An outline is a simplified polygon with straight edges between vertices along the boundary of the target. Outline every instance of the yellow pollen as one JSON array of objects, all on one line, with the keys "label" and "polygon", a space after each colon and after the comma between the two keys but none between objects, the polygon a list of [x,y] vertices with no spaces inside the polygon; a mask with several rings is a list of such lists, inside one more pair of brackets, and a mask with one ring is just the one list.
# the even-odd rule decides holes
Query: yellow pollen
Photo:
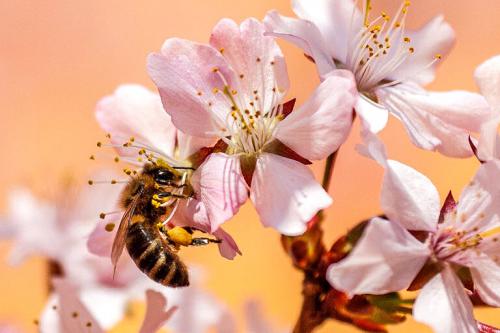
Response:
[{"label": "yellow pollen", "polygon": [[135,140],[135,137],[130,137],[129,141],[132,142],[136,141]]},{"label": "yellow pollen", "polygon": [[439,59],[438,60],[442,59],[442,55],[440,54],[436,54],[435,57],[435,59]]},{"label": "yellow pollen", "polygon": [[213,88],[213,93],[216,94],[220,91],[219,90],[218,88]]},{"label": "yellow pollen", "polygon": [[236,90],[232,90],[231,93],[232,95],[236,95],[237,93],[237,91]]}]

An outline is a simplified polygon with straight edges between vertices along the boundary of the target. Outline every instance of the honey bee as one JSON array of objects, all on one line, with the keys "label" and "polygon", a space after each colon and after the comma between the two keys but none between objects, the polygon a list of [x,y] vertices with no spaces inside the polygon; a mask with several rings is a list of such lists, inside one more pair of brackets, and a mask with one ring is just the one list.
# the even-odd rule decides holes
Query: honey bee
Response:
[{"label": "honey bee", "polygon": [[186,183],[187,174],[191,168],[173,167],[161,160],[151,161],[145,164],[140,172],[129,181],[122,192],[120,203],[125,210],[112,246],[111,260],[115,268],[125,246],[130,256],[141,271],[153,280],[165,286],[176,287],[183,287],[189,285],[188,269],[176,253],[180,246],[197,246],[221,242],[221,240],[202,237],[198,238],[192,237],[193,229],[185,227],[166,228],[165,223],[173,216],[180,200],[187,199],[193,196],[193,190],[190,185]]}]

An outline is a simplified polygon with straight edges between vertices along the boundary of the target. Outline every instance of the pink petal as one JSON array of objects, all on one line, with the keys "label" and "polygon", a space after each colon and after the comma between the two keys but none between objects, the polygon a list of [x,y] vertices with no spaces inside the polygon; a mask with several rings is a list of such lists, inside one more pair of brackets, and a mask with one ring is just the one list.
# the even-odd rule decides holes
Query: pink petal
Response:
[{"label": "pink petal", "polygon": [[317,27],[310,21],[282,16],[276,11],[269,11],[265,17],[264,22],[269,35],[282,38],[302,49],[307,55],[313,58],[320,77],[324,77],[336,67],[332,59],[326,43]]},{"label": "pink petal", "polygon": [[434,92],[418,91],[410,91],[409,87],[401,85],[391,88],[384,88],[377,91],[381,104],[387,107],[395,116],[401,120],[414,144],[426,150],[437,150],[445,155],[453,157],[464,157],[471,156],[472,152],[468,140],[470,132],[478,132],[484,122],[490,120],[491,112],[484,98],[477,94],[464,91]]},{"label": "pink petal", "polygon": [[90,253],[103,257],[109,257],[111,253],[112,244],[118,228],[119,219],[115,224],[114,229],[110,232],[105,230],[107,223],[113,223],[108,220],[99,221],[90,235],[87,241],[87,247]]},{"label": "pink petal", "polygon": [[388,121],[388,116],[389,114],[387,110],[381,106],[371,101],[366,97],[362,95],[359,95],[356,103],[355,108],[356,113],[360,118],[362,122],[363,128],[367,129],[373,133],[377,133],[384,129]]},{"label": "pink petal", "polygon": [[473,316],[473,308],[471,302],[465,293],[464,288],[460,281],[450,267],[446,266],[443,271],[426,284],[418,296],[413,308],[413,315],[416,320],[432,327],[436,333],[477,333],[478,331],[476,322]]},{"label": "pink petal", "polygon": [[293,0],[292,7],[297,16],[305,20],[313,22],[321,32],[324,38],[328,43],[330,47],[330,52],[336,60],[346,64],[348,43],[350,42],[349,38],[352,34],[352,31],[359,31],[362,26],[362,15],[356,6],[354,1],[350,0],[317,0],[313,1],[305,0]]},{"label": "pink petal", "polygon": [[489,257],[485,255],[473,260],[473,267],[471,268],[471,272],[475,288],[482,300],[491,306],[500,307],[500,265]]},{"label": "pink petal", "polygon": [[[87,333],[90,331],[94,333],[104,332],[97,321],[81,301],[78,294],[76,287],[66,280],[57,279],[52,281],[55,287],[55,291],[59,296],[59,309],[58,309],[62,331],[63,332]],[[87,326],[90,322],[90,328]]]},{"label": "pink petal", "polygon": [[[240,27],[231,19],[223,19],[216,25],[211,34],[210,43],[216,50],[222,50],[222,54],[236,74],[241,77],[240,82],[241,90],[237,94],[244,95],[248,99],[246,103],[239,103],[246,106],[253,98],[253,92],[257,91],[262,104],[262,110],[270,110],[285,95],[289,87],[288,77],[285,60],[281,51],[273,37],[263,35],[265,31],[264,25],[256,19],[250,18],[242,22]],[[243,96],[236,96],[236,98],[243,98]],[[278,90],[276,94],[273,90]]]},{"label": "pink petal", "polygon": [[[422,28],[416,31],[405,31],[405,35],[409,37],[411,41],[411,46],[415,49],[414,53],[405,60],[392,75],[390,79],[402,80],[409,80],[424,85],[429,83],[434,80],[436,66],[440,63],[451,50],[454,45],[455,39],[455,33],[449,24],[445,22],[443,16],[437,16],[424,25]],[[433,65],[429,66],[436,58],[439,54],[442,58]]]},{"label": "pink petal", "polygon": [[273,154],[264,153],[258,158],[251,185],[250,197],[264,226],[274,228],[284,235],[301,235],[306,229],[307,223],[318,211],[331,205],[332,200],[315,179],[309,168],[299,162]]},{"label": "pink petal", "polygon": [[380,218],[374,218],[367,226],[362,236],[348,257],[337,263],[330,265],[327,272],[327,279],[333,287],[351,295],[358,294],[381,294],[407,289],[425,263],[430,255],[430,251],[427,246],[416,239],[407,231],[397,224]]},{"label": "pink petal", "polygon": [[226,84],[235,89],[239,88],[235,74],[222,56],[217,50],[210,46],[176,38],[166,40],[160,54],[150,54],[148,58],[148,73],[158,88],[165,108],[172,118],[173,122],[178,129],[188,134],[201,137],[212,137],[214,129],[219,129],[224,123],[227,113],[230,109],[231,105],[226,96],[222,93]]},{"label": "pink petal", "polygon": [[200,150],[201,148],[213,146],[216,142],[217,138],[211,138],[197,137],[185,134],[181,131],[177,131],[177,135],[178,147],[179,151],[178,160],[185,160],[193,154]]},{"label": "pink petal", "polygon": [[245,181],[241,173],[239,157],[222,153],[216,153],[210,155],[207,159],[196,171],[192,177],[191,182],[200,200],[205,206],[210,222],[212,232],[218,229],[220,225],[235,215],[239,208],[246,200],[248,196]]},{"label": "pink petal", "polygon": [[227,259],[232,260],[236,255],[241,253],[234,239],[226,232],[221,227],[212,232],[210,222],[205,205],[201,201],[194,199],[190,199],[185,203],[181,203],[177,211],[173,221],[174,224],[180,226],[188,226],[196,228],[204,232],[209,233],[222,240],[222,243],[218,244],[220,254]]},{"label": "pink petal", "polygon": [[164,325],[176,311],[178,307],[172,307],[167,310],[167,299],[159,292],[152,290],[146,290],[146,313],[143,322],[139,331],[139,333],[154,333],[161,329]]},{"label": "pink petal", "polygon": [[[101,99],[97,105],[96,110],[96,117],[99,124],[106,132],[110,133],[112,142],[120,145],[128,141],[130,137],[134,137],[136,142],[155,149],[167,156],[172,156],[174,151],[176,130],[171,121],[170,118],[163,108],[161,101],[158,95],[139,85],[122,85],[115,90],[114,94]],[[130,149],[118,149],[124,155],[137,154],[137,150],[131,152]]]},{"label": "pink petal", "polygon": [[237,254],[242,255],[242,254],[234,239],[232,238],[230,234],[225,231],[221,228],[220,228],[213,232],[213,235],[223,241],[219,245],[219,251],[222,256],[227,259],[231,260],[235,258]]},{"label": "pink petal", "polygon": [[372,133],[366,131],[362,134],[365,142],[365,147],[358,148],[362,154],[372,158],[382,165],[385,169],[381,192],[381,206],[384,212],[391,221],[400,223],[404,227],[409,230],[419,230],[434,231],[437,224],[440,212],[440,198],[437,189],[427,177],[416,170],[406,165],[394,160],[387,160],[385,148],[382,142]]},{"label": "pink petal", "polygon": [[500,112],[500,56],[495,56],[486,61],[479,66],[476,70],[474,74],[476,82],[480,89],[482,94],[488,101],[490,105],[497,113]]},{"label": "pink petal", "polygon": [[353,108],[357,95],[354,78],[350,72],[339,70],[329,75],[319,86],[310,98],[302,106],[295,110],[277,126],[275,136],[279,140],[300,155],[310,160],[320,160],[337,150],[346,139],[351,129],[353,117]]},{"label": "pink petal", "polygon": [[494,158],[500,158],[500,137],[498,134],[498,129],[500,122],[500,117],[494,117],[483,124],[480,131],[480,136],[478,146],[478,156],[482,161],[486,161],[490,160]]}]

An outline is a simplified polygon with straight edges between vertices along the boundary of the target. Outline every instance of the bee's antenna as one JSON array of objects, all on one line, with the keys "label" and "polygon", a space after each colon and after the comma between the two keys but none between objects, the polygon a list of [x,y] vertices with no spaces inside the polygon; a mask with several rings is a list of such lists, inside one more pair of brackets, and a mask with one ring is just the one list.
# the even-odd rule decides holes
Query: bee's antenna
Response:
[{"label": "bee's antenna", "polygon": [[192,171],[196,170],[195,168],[191,167],[175,166],[172,166],[173,169],[186,170],[194,170]]}]

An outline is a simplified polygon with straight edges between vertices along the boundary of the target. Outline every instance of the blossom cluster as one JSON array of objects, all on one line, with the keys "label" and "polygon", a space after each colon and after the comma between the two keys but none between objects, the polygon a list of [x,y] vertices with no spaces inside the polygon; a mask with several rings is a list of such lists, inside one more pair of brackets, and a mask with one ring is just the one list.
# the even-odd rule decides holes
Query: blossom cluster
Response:
[{"label": "blossom cluster", "polygon": [[[147,58],[147,71],[158,93],[136,84],[123,85],[98,102],[95,114],[99,124],[107,134],[120,159],[132,166],[123,170],[130,178],[138,177],[146,164],[165,164],[182,174],[181,188],[190,187],[191,193],[180,191],[155,207],[170,208],[161,228],[184,227],[214,235],[222,256],[231,260],[241,253],[236,241],[222,228],[249,199],[263,224],[291,240],[308,234],[317,224],[323,210],[333,203],[327,187],[317,181],[309,166],[313,161],[332,160],[349,135],[355,120],[360,119],[362,142],[356,151],[378,163],[384,170],[380,200],[383,215],[364,223],[360,236],[348,251],[331,262],[313,278],[326,280],[337,298],[355,299],[356,295],[386,295],[405,290],[420,291],[411,308],[414,318],[440,333],[479,332],[488,327],[474,320],[473,307],[476,303],[500,308],[500,188],[496,181],[500,176],[500,140],[497,131],[500,121],[500,55],[479,66],[474,74],[481,93],[458,90],[437,93],[423,88],[434,79],[436,67],[448,54],[454,43],[454,31],[441,15],[414,31],[405,28],[410,2],[405,0],[392,17],[385,13],[374,15],[370,0],[365,0],[359,9],[354,0],[292,0],[293,19],[271,10],[262,21],[250,17],[239,24],[230,19],[221,19],[212,30],[207,44],[172,37]],[[116,194],[106,193],[97,203],[102,219],[96,226],[85,222],[99,215],[94,208],[79,207],[87,216],[40,206],[52,227],[37,224],[45,238],[33,237],[18,222],[18,249],[13,258],[21,258],[31,250],[45,255],[63,266],[65,279],[54,279],[54,290],[42,324],[60,328],[62,332],[80,332],[85,322],[99,332],[113,326],[123,315],[126,301],[146,295],[147,311],[141,332],[153,332],[165,324],[180,332],[200,332],[213,325],[228,333],[235,329],[220,326],[229,322],[226,309],[207,294],[186,295],[196,289],[174,290],[153,283],[125,256],[118,261],[115,278],[109,260],[122,212],[116,204],[121,187],[115,186]],[[442,204],[438,190],[427,177],[408,165],[390,159],[378,134],[386,125],[390,114],[401,122],[415,147],[455,158],[476,157],[479,168],[456,202],[451,192]],[[320,83],[303,104],[295,107],[295,99],[287,97],[290,84],[285,58],[276,40],[280,38],[297,46],[316,67]],[[187,327],[181,311],[191,311],[181,299],[193,298],[215,313],[204,313]],[[109,303],[108,298],[116,302],[114,315],[94,307]],[[51,316],[61,307],[61,320],[55,325]],[[73,320],[69,308],[78,309],[80,321]],[[16,220],[28,222],[32,217],[18,216]],[[34,205],[26,194],[20,193],[28,204]],[[175,306],[166,309],[167,300]],[[78,260],[80,271],[73,271]],[[335,245],[328,253],[333,258]],[[69,247],[76,251],[59,251]]]}]

